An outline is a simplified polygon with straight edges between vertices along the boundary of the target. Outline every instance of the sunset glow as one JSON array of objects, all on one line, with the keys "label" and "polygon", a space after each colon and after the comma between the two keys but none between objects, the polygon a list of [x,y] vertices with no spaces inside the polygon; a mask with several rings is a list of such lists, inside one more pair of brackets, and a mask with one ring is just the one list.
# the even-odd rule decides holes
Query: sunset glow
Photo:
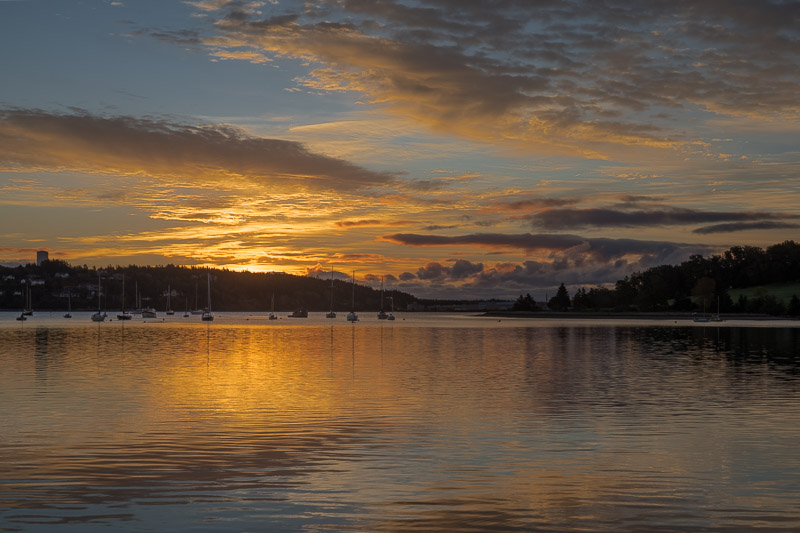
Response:
[{"label": "sunset glow", "polygon": [[450,0],[328,1],[171,1],[148,7],[136,2],[23,1],[0,1],[0,264],[31,262],[37,249],[74,264],[179,264],[324,276],[333,267],[336,277],[388,281],[392,287],[423,297],[486,298],[552,291],[561,283],[587,286],[612,283],[635,271],[745,244],[763,247],[797,237],[800,226],[800,6],[795,2],[549,2],[541,5],[502,1],[460,2]]}]

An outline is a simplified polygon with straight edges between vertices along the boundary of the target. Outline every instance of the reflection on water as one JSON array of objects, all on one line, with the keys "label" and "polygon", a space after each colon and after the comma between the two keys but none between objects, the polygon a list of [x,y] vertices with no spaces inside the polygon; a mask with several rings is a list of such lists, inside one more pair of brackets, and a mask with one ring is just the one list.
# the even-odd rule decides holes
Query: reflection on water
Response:
[{"label": "reflection on water", "polygon": [[707,328],[550,325],[539,323],[460,325],[434,319],[409,326],[358,324],[290,326],[237,323],[205,325],[124,323],[77,326],[0,327],[0,530],[43,531],[143,530],[174,531],[330,530],[341,531],[729,531],[760,528],[778,532],[800,530],[798,353],[800,329]]}]

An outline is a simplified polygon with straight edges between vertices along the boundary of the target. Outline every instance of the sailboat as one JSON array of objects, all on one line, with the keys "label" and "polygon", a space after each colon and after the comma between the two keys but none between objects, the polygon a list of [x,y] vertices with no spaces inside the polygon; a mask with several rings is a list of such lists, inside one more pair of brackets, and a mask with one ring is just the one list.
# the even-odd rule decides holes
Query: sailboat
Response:
[{"label": "sailboat", "polygon": [[384,289],[383,285],[384,283],[384,279],[382,276],[381,281],[381,302],[380,309],[378,313],[377,318],[381,320],[384,320],[388,318],[388,314],[384,311],[383,305],[384,299]]},{"label": "sailboat", "polygon": [[198,289],[197,283],[195,283],[195,310],[191,311],[192,316],[193,315],[201,315],[205,312],[203,310],[199,308]]},{"label": "sailboat", "polygon": [[188,303],[188,298],[186,298],[186,309],[184,314],[183,315],[184,318],[190,317],[190,315]]},{"label": "sailboat", "polygon": [[275,297],[274,299],[274,294],[273,292],[271,299],[271,311],[269,315],[269,320],[277,320],[278,318],[276,314],[274,312],[274,305]]},{"label": "sailboat", "polygon": [[202,314],[201,321],[213,321],[214,317],[210,309],[210,273],[207,273],[207,304],[208,304]]},{"label": "sailboat", "polygon": [[30,280],[28,280],[26,290],[26,299],[25,308],[21,314],[21,316],[33,316],[32,305],[31,287]]},{"label": "sailboat", "polygon": [[174,315],[175,311],[171,309],[171,288],[169,284],[168,286],[167,299],[167,305],[166,314],[169,315]]},{"label": "sailboat", "polygon": [[98,311],[90,316],[93,322],[104,322],[107,317],[107,313],[101,311],[101,279],[98,273],[98,287],[97,291],[98,297]]},{"label": "sailboat", "polygon": [[132,320],[133,315],[125,311],[125,277],[123,273],[122,284],[122,313],[117,315],[118,320]]},{"label": "sailboat", "polygon": [[389,296],[389,297],[391,308],[390,312],[387,318],[387,320],[391,321],[395,320],[395,316],[393,314],[393,296]]},{"label": "sailboat", "polygon": [[62,316],[65,318],[72,318],[71,311],[71,291],[69,291],[68,294],[68,311]]},{"label": "sailboat", "polygon": [[346,319],[350,322],[355,322],[359,320],[358,316],[355,311],[355,277],[353,271],[352,292],[352,308],[351,312],[347,315]]},{"label": "sailboat", "polygon": [[712,315],[710,320],[713,322],[722,322],[725,320],[721,318],[720,313],[720,301],[718,296],[717,298],[717,313],[713,315]]},{"label": "sailboat", "polygon": [[331,299],[330,308],[329,312],[326,313],[326,318],[336,318],[336,314],[333,310],[333,293],[334,289],[333,270],[331,266]]}]

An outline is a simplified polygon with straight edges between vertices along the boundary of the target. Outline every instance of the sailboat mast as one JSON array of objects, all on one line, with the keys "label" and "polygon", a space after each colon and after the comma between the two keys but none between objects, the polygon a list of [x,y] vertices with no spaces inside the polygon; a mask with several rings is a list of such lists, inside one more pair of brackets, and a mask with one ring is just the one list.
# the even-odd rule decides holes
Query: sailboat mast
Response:
[{"label": "sailboat mast", "polygon": [[207,295],[208,309],[210,312],[210,299],[211,295],[210,290],[210,273],[207,273],[207,281],[208,293]]}]

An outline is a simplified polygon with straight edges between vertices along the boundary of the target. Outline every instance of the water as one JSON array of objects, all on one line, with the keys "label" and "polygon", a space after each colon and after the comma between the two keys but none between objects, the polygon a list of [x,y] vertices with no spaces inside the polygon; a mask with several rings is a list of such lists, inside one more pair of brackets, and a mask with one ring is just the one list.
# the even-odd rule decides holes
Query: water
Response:
[{"label": "water", "polygon": [[0,531],[151,531],[800,531],[800,329],[780,322],[752,327],[726,322],[723,327],[695,326],[691,322],[506,320],[458,316],[408,315],[390,323],[365,316],[356,325],[321,318],[268,320],[247,315],[220,314],[212,325],[201,323],[199,317],[95,324],[78,312],[72,320],[37,315],[21,324],[10,314],[0,317]]}]

